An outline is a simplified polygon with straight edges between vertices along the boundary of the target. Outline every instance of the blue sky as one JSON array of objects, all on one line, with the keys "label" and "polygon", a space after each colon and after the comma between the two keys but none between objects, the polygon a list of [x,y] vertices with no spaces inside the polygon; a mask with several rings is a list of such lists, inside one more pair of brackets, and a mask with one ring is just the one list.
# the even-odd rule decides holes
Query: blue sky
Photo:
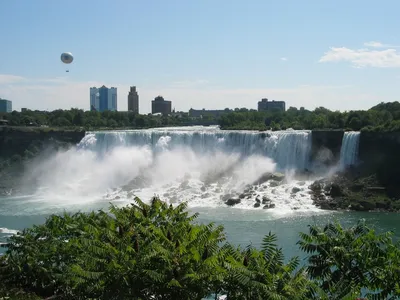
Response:
[{"label": "blue sky", "polygon": [[[177,111],[193,108],[218,109],[240,107],[255,108],[261,97],[286,101],[287,105],[312,109],[318,106],[341,110],[366,109],[382,101],[400,101],[398,89],[400,81],[400,20],[398,16],[400,1],[349,0],[345,1],[295,0],[251,0],[247,1],[227,0],[167,0],[138,1],[130,0],[73,0],[65,1],[43,0],[0,1],[0,97],[13,100],[13,108],[50,109],[77,107],[89,110],[89,87],[102,85],[118,87],[118,110],[127,110],[127,94],[130,85],[136,85],[139,92],[141,113],[150,113],[150,101],[159,94],[172,101]],[[65,73],[66,66],[61,63],[60,54],[65,51],[74,53],[74,61],[69,67],[70,73]]]}]

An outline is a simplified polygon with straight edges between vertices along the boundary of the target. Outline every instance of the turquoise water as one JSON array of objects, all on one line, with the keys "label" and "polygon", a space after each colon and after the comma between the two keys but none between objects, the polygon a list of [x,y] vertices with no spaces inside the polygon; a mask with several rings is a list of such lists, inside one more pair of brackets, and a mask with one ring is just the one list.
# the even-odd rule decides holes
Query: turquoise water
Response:
[{"label": "turquoise water", "polygon": [[[354,225],[359,219],[364,218],[379,231],[394,231],[396,236],[398,236],[400,227],[398,220],[399,216],[395,213],[335,212],[320,211],[307,213],[296,213],[295,211],[289,214],[279,215],[270,210],[253,210],[233,208],[228,207],[208,208],[191,208],[190,212],[200,212],[199,222],[213,222],[224,225],[228,241],[238,245],[246,246],[251,243],[256,247],[260,247],[263,237],[270,231],[277,234],[278,238],[278,243],[283,249],[286,256],[289,257],[296,255],[304,258],[304,254],[298,249],[297,244],[299,231],[307,232],[307,226],[311,224],[323,224],[336,219],[345,225]],[[64,210],[69,211],[77,211],[77,207],[59,206],[53,203],[49,210],[48,208],[42,212],[38,209],[34,210],[36,202],[28,197],[21,198],[0,198],[0,228],[11,230],[19,230],[33,225],[42,223],[51,212],[58,213]],[[78,207],[80,210],[85,211],[96,210],[102,208],[107,209],[109,203],[104,201],[100,201]],[[0,241],[4,242],[9,233],[0,233]],[[5,252],[4,247],[0,252]]]}]

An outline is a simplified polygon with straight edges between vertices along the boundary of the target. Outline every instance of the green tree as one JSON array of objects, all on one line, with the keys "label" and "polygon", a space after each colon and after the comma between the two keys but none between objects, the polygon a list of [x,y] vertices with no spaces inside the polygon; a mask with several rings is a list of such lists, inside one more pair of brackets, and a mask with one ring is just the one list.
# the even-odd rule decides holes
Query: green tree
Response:
[{"label": "green tree", "polygon": [[[355,226],[345,229],[338,223],[330,223],[323,227],[310,226],[309,234],[301,233],[301,239],[298,243],[303,251],[310,254],[308,261],[307,271],[311,278],[316,280],[322,291],[332,299],[341,299],[347,295],[361,294],[361,289],[365,288],[369,290],[367,298],[372,297],[376,299],[386,299],[390,296],[400,296],[400,284],[399,271],[400,253],[399,244],[393,244],[391,239],[392,233],[378,235],[365,224],[365,220],[361,220]],[[314,289],[314,297],[318,296],[318,292]]]},{"label": "green tree", "polygon": [[297,257],[285,261],[282,251],[277,245],[277,237],[270,233],[266,235],[259,250],[249,246],[243,249],[226,243],[222,225],[196,223],[197,214],[189,215],[186,209],[186,203],[173,207],[154,197],[149,205],[136,198],[133,204],[120,208],[111,205],[109,212],[99,212],[56,215],[49,217],[44,224],[28,228],[8,240],[6,255],[0,257],[0,297],[17,293],[25,293],[27,299],[36,295],[42,298],[53,297],[61,299],[201,299],[211,294],[227,294],[229,299],[255,300],[260,299],[351,299],[361,295],[362,288],[367,289],[370,299],[387,299],[400,296],[400,264],[399,243],[393,244],[390,233],[378,235],[363,222],[345,230],[337,223],[330,223],[324,227],[310,226],[309,234],[301,233],[300,248],[309,254],[307,264],[301,267]]}]

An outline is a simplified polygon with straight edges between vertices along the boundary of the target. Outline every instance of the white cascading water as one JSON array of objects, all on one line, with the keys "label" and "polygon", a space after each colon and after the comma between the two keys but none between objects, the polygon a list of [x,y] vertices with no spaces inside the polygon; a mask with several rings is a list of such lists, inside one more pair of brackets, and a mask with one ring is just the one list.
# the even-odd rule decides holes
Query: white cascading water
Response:
[{"label": "white cascading water", "polygon": [[278,168],[283,169],[293,168],[298,169],[306,169],[309,165],[309,157],[311,145],[311,131],[297,131],[291,130],[265,133],[242,131],[224,131],[220,130],[216,127],[205,127],[195,126],[184,128],[166,128],[143,130],[137,130],[112,132],[108,131],[87,133],[83,140],[79,143],[78,148],[85,149],[89,149],[98,153],[107,153],[109,150],[119,146],[127,147],[134,146],[136,147],[147,146],[156,152],[167,150],[172,151],[183,147],[187,147],[193,150],[196,154],[214,153],[218,151],[226,153],[236,153],[246,157],[257,154],[270,157],[277,163]]},{"label": "white cascading water", "polygon": [[[121,131],[88,132],[77,147],[38,162],[27,177],[34,180],[39,188],[35,194],[36,206],[42,203],[46,208],[86,204],[90,202],[108,201],[125,204],[137,196],[146,201],[156,194],[169,203],[188,201],[190,207],[206,207],[227,206],[222,199],[227,194],[241,195],[252,184],[251,190],[235,207],[250,209],[262,209],[263,205],[258,208],[254,208],[256,198],[268,197],[275,206],[271,211],[282,214],[296,210],[305,211],[313,211],[317,210],[312,203],[308,187],[312,181],[297,181],[292,179],[293,170],[304,170],[310,167],[311,131],[298,131],[290,130],[274,132],[225,131],[214,127],[197,127],[161,128],[143,130]],[[286,178],[282,182],[268,181],[259,185],[252,185],[263,173],[278,171],[286,174]]]},{"label": "white cascading water", "polygon": [[340,166],[343,170],[344,169],[350,166],[355,165],[357,164],[359,147],[360,133],[361,132],[353,131],[346,131],[348,132],[344,132],[340,154]]}]

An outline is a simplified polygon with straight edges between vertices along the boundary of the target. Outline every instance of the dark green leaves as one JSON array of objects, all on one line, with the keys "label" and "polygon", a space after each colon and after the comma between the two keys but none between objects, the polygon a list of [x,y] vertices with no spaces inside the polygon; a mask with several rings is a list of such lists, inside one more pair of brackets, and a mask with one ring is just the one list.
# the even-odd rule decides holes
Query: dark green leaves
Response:
[{"label": "dark green leaves", "polygon": [[269,232],[264,238],[260,250],[250,246],[243,249],[225,242],[224,228],[213,224],[198,224],[194,222],[197,215],[189,215],[184,204],[173,207],[156,198],[151,199],[149,206],[137,198],[130,206],[119,208],[111,205],[108,213],[100,211],[87,214],[81,213],[49,217],[44,224],[26,229],[20,234],[9,238],[7,254],[0,258],[0,297],[23,292],[23,299],[28,299],[33,294],[42,298],[55,297],[59,299],[125,299],[150,300],[201,299],[212,294],[227,294],[229,299],[265,300],[269,299],[354,299],[360,295],[363,287],[369,291],[369,299],[389,299],[400,295],[400,247],[392,242],[391,233],[378,235],[362,221],[347,230],[337,223],[330,223],[323,227],[310,226],[308,234],[301,232],[298,244],[302,250],[309,254],[307,264],[301,268],[298,257],[285,260],[282,250],[278,248],[276,235]]}]

